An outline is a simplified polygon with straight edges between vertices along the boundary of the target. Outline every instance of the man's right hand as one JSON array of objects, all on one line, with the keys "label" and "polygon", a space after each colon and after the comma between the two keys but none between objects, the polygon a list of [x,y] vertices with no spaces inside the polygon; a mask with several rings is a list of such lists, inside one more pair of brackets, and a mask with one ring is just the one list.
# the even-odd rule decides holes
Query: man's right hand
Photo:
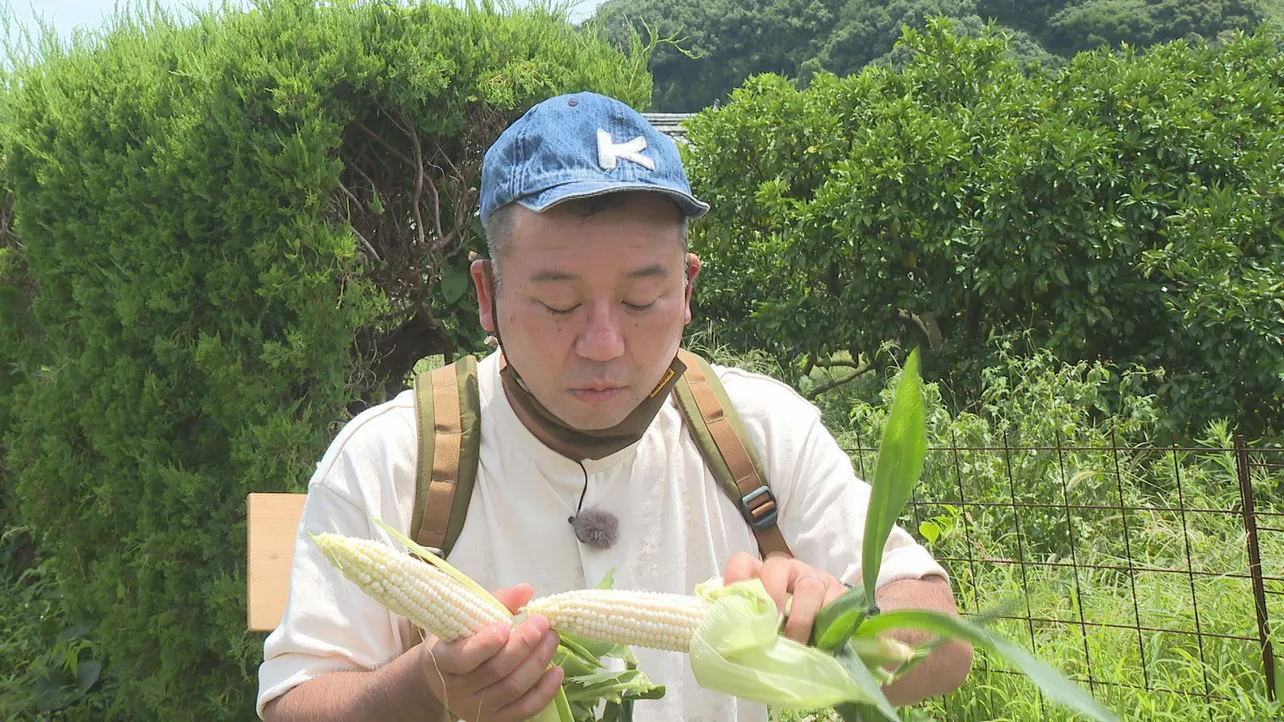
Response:
[{"label": "man's right hand", "polygon": [[[421,666],[432,694],[448,709],[452,719],[492,722],[518,722],[535,716],[555,698],[565,675],[560,667],[548,668],[559,643],[557,632],[550,630],[546,618],[534,615],[510,630],[506,625],[496,624],[483,628],[473,635],[453,642],[446,642],[430,637],[419,646]],[[529,602],[534,593],[530,585],[524,584],[495,592],[495,596],[514,612]]]}]

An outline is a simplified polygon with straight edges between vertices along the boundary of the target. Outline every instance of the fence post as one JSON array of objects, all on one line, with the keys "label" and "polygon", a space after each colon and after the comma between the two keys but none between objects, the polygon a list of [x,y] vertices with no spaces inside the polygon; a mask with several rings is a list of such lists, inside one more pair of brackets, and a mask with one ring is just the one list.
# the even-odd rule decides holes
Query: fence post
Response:
[{"label": "fence post", "polygon": [[1269,699],[1276,700],[1274,665],[1274,656],[1269,634],[1269,624],[1264,581],[1262,572],[1253,494],[1247,448],[1243,437],[1237,434],[1235,439],[1236,463],[1240,487],[1247,547],[1256,610],[1257,624],[1263,664]]}]

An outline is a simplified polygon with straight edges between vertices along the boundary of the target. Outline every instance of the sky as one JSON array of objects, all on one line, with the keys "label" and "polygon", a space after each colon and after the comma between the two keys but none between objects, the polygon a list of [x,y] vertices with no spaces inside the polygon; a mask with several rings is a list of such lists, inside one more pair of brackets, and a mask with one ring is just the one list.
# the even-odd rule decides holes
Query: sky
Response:
[{"label": "sky", "polygon": [[[82,26],[88,29],[98,29],[105,17],[114,13],[118,5],[125,7],[134,7],[139,3],[126,0],[0,0],[0,8],[8,7],[6,14],[12,14],[18,25],[34,32],[37,28],[35,18],[42,16],[47,22],[51,22],[61,37],[68,38],[75,27]],[[202,8],[223,5],[223,0],[157,0],[158,4],[181,15],[186,14],[185,9],[191,7]],[[588,15],[604,0],[583,0],[572,13],[572,18],[579,19]],[[252,0],[226,0],[229,5],[247,7],[252,4]]]}]

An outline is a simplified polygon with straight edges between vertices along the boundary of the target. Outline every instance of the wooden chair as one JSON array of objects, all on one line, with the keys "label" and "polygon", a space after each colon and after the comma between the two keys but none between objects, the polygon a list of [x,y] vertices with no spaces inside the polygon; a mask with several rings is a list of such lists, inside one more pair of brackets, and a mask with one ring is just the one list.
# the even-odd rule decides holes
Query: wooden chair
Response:
[{"label": "wooden chair", "polygon": [[250,493],[247,499],[247,626],[250,631],[272,631],[279,625],[287,601],[294,542],[306,495],[302,493]]}]

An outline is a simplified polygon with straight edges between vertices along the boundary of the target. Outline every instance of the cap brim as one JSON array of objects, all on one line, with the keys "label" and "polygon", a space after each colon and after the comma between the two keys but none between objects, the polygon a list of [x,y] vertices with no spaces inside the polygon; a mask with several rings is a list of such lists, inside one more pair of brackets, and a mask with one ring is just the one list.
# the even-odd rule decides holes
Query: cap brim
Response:
[{"label": "cap brim", "polygon": [[700,218],[710,210],[710,205],[690,195],[674,189],[648,183],[632,182],[573,181],[555,186],[533,195],[517,200],[521,205],[536,212],[543,212],[565,201],[599,196],[622,191],[642,191],[658,193],[672,199],[689,219]]}]

